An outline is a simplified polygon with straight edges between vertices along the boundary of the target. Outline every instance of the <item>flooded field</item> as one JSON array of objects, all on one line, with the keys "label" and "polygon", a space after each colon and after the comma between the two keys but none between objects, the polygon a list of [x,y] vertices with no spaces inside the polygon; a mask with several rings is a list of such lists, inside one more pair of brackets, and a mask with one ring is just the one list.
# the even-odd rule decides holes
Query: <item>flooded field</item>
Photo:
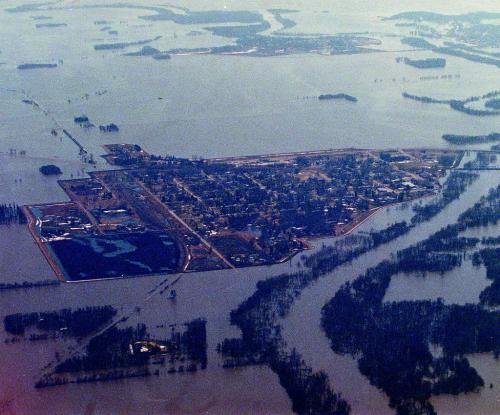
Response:
[{"label": "flooded field", "polygon": [[[153,273],[172,273],[176,269],[179,256],[178,249],[168,234],[147,232],[139,234],[122,234],[93,237],[83,235],[72,239],[50,242],[51,249],[55,254],[69,280],[74,281],[125,276],[143,275]],[[79,255],[80,261],[75,264],[74,255]]]},{"label": "flooded field", "polygon": [[[333,389],[341,393],[350,403],[354,414],[374,413],[381,414],[393,413],[388,406],[387,398],[359,373],[356,361],[349,356],[337,356],[331,351],[329,342],[320,325],[321,309],[345,282],[353,280],[383,260],[388,259],[398,251],[425,239],[437,230],[456,221],[459,215],[479,200],[482,195],[487,194],[489,188],[498,185],[500,178],[497,172],[486,172],[474,183],[466,194],[451,204],[430,221],[422,224],[407,234],[360,257],[349,264],[342,266],[302,292],[289,314],[283,321],[284,336],[289,348],[296,348],[308,364],[315,370],[324,370],[329,376]],[[386,294],[385,301],[396,301],[444,298],[445,302],[460,304],[477,301],[479,292],[490,283],[485,277],[485,270],[472,269],[470,262],[466,262],[462,268],[441,276],[429,275],[425,278],[409,275],[394,278]],[[472,401],[478,406],[473,409],[477,413],[493,413],[499,410],[498,401],[484,388],[485,400],[480,399]],[[445,409],[452,398],[440,397],[435,403],[438,413],[449,413],[440,411],[441,404]],[[469,409],[455,407],[455,413],[470,414]],[[491,412],[484,412],[485,408],[496,408]],[[499,363],[495,360],[496,370],[500,370]],[[392,211],[392,218],[397,221],[398,219]],[[308,336],[299,334],[307,331]]]},{"label": "flooded field", "polygon": [[[222,369],[220,359],[214,347],[226,337],[238,336],[238,331],[229,324],[229,312],[252,293],[258,280],[290,269],[299,260],[296,256],[291,263],[276,266],[183,275],[175,285],[177,299],[170,300],[164,295],[149,296],[148,292],[166,278],[172,281],[177,277],[148,277],[79,284],[66,284],[55,288],[2,292],[2,314],[24,311],[39,311],[81,306],[110,304],[133,316],[128,323],[147,322],[152,328],[159,323],[184,322],[200,316],[207,319],[208,365],[206,370],[193,375],[165,375],[147,380],[127,380],[96,385],[70,385],[57,388],[57,394],[50,388],[38,392],[31,388],[41,368],[40,362],[50,361],[57,350],[63,356],[71,342],[50,342],[43,344],[33,344],[25,341],[14,345],[2,345],[1,370],[2,390],[24,398],[12,404],[21,413],[28,410],[32,413],[43,414],[56,410],[71,411],[91,405],[105,412],[119,411],[122,405],[132,409],[144,404],[153,411],[168,408],[196,410],[202,408],[210,413],[217,413],[222,408],[228,408],[236,413],[253,413],[265,403],[267,413],[290,413],[290,404],[285,393],[280,387],[274,374],[266,366],[233,370]],[[394,251],[424,238],[437,228],[454,221],[459,214],[474,203],[492,185],[498,182],[498,176],[493,173],[483,173],[466,195],[451,205],[433,220],[390,244],[380,247],[350,264],[340,268],[303,292],[284,321],[284,333],[289,347],[296,347],[313,368],[327,370],[333,388],[347,399],[353,408],[353,413],[366,413],[368,401],[371,413],[390,413],[385,395],[368,383],[358,371],[356,363],[352,358],[333,354],[319,324],[320,309],[344,281],[355,278],[368,267],[374,265]],[[440,283],[450,277],[453,288],[446,301],[462,303],[464,298],[475,301],[475,293],[484,283],[478,284],[472,291],[458,281],[466,275],[460,269],[456,276],[430,276],[417,282],[422,286],[413,298],[433,297],[446,293]],[[387,214],[384,210],[362,225],[358,230],[369,229],[379,223],[397,220],[398,207],[391,207]],[[478,409],[485,405],[494,405],[494,394],[484,388],[484,399],[469,399],[467,408]],[[441,397],[433,401],[437,408],[452,408],[457,398]],[[387,291],[391,300],[407,299],[407,292],[397,289],[398,277],[392,290]],[[110,397],[125,393],[129,388],[135,391],[124,404]],[[74,390],[89,392],[93,399],[83,401],[74,399]],[[475,357],[471,362],[483,373],[486,369]],[[20,360],[18,356],[27,353],[34,358]],[[50,396],[50,405],[40,405]],[[136,306],[142,308],[138,314],[133,312]],[[402,209],[401,213],[403,218],[409,209]],[[260,381],[257,386],[254,381],[256,375]],[[320,246],[327,241],[318,241],[316,246]],[[461,295],[454,293],[459,289],[463,291]],[[3,332],[2,339],[10,338]]]},{"label": "flooded field", "polygon": [[429,273],[424,276],[418,273],[412,274],[401,274],[392,278],[391,283],[384,298],[384,302],[399,301],[414,301],[430,299],[436,300],[441,297],[445,303],[452,304],[460,304],[475,303],[479,302],[479,294],[492,282],[486,278],[486,270],[483,268],[478,268],[473,266],[470,260],[465,260],[459,269],[453,271],[448,274]]},{"label": "flooded field", "polygon": [[[406,4],[394,1],[374,4],[364,13],[362,1],[342,2],[343,14],[330,1],[289,2],[273,1],[273,6],[311,10],[295,15],[297,33],[331,33],[363,31],[381,35],[380,52],[352,55],[299,54],[286,56],[258,57],[187,55],[161,61],[144,57],[122,56],[140,47],[111,51],[95,50],[94,45],[109,42],[127,42],[158,38],[149,45],[159,49],[226,45],[227,39],[203,31],[203,25],[178,25],[170,21],[147,21],[139,18],[149,12],[132,8],[104,8],[78,9],[74,3],[63,1],[61,10],[8,13],[4,9],[22,4],[21,0],[0,3],[0,114],[0,203],[37,204],[69,200],[57,180],[88,177],[88,172],[111,167],[101,157],[103,144],[120,142],[137,143],[154,155],[218,157],[338,148],[453,147],[441,138],[442,134],[488,134],[498,129],[498,117],[472,117],[443,106],[429,106],[403,98],[402,92],[445,99],[464,98],[498,89],[498,68],[447,56],[447,68],[425,71],[431,79],[422,79],[422,70],[395,62],[405,48],[389,31],[399,30],[376,17],[406,10]],[[153,335],[164,335],[156,326],[183,323],[198,318],[207,319],[208,368],[195,374],[169,374],[112,382],[72,385],[36,390],[33,386],[45,370],[44,366],[82,347],[70,339],[10,342],[13,337],[0,328],[0,413],[45,415],[57,413],[113,414],[122,413],[293,414],[291,403],[277,376],[266,365],[224,370],[216,345],[226,338],[241,335],[228,319],[231,311],[255,292],[256,282],[298,268],[301,254],[286,262],[276,266],[74,283],[41,288],[0,291],[0,315],[112,304],[127,321],[119,324],[120,328],[145,322]],[[392,414],[387,397],[360,374],[355,359],[333,353],[320,325],[321,309],[342,285],[403,248],[422,240],[453,221],[499,181],[498,171],[482,172],[466,193],[431,220],[324,276],[300,294],[282,325],[288,349],[296,348],[312,370],[325,370],[333,388],[349,402],[353,414]],[[447,304],[477,302],[479,293],[489,284],[483,267],[475,268],[467,258],[460,269],[441,275],[397,275],[392,281],[384,301],[395,301],[443,298]],[[56,278],[25,225],[0,225],[0,283],[32,282]],[[487,385],[477,394],[432,397],[432,403],[439,414],[499,414],[499,362],[490,353],[467,356]],[[384,208],[354,230],[363,234],[412,217],[411,203]],[[417,8],[459,13],[471,10],[470,2],[435,2],[419,0]],[[73,119],[84,114],[96,125],[115,123],[121,128],[118,133],[105,133],[96,128],[82,128]],[[101,254],[121,255],[132,249],[129,243],[96,244]],[[322,93],[351,93],[359,102],[322,102],[314,98]],[[227,7],[266,11],[270,2],[261,0],[253,2],[235,2]],[[195,9],[226,7],[226,1],[210,2],[189,1],[182,5]],[[56,62],[57,68],[18,71],[17,64]],[[498,226],[468,230],[465,236],[498,236]],[[69,256],[80,256],[84,266],[94,266],[95,257],[86,255],[80,247],[72,247]],[[78,146],[62,133],[66,129],[95,160],[95,165],[84,162]],[[59,177],[41,175],[38,167],[55,163],[63,172]],[[314,240],[308,256],[339,239]],[[37,28],[37,15],[67,26]],[[176,292],[175,300],[156,288],[165,280]],[[403,55],[413,58],[434,57],[431,52],[409,51]],[[487,0],[481,6],[498,11],[498,2]],[[106,32],[95,21],[108,21]],[[17,41],[22,32],[23,46]]]},{"label": "flooded field", "polygon": [[[98,159],[104,143],[121,142],[138,143],[151,153],[213,157],[350,147],[372,148],[405,147],[449,147],[440,137],[444,134],[488,134],[496,129],[496,117],[473,117],[456,112],[445,106],[428,105],[403,99],[402,92],[445,99],[462,98],[487,92],[494,87],[498,69],[488,65],[480,65],[455,57],[448,57],[446,69],[421,70],[396,62],[399,52],[327,56],[308,54],[271,57],[248,57],[192,55],[175,57],[164,62],[142,57],[122,56],[129,50],[97,51],[92,47],[103,35],[95,21],[108,21],[121,28],[117,41],[162,37],[150,45],[162,50],[172,47],[195,47],[208,40],[201,36],[188,36],[185,25],[177,31],[172,22],[161,21],[150,24],[138,18],[145,10],[96,8],[83,10],[86,16],[85,23],[78,19],[82,11],[75,9],[52,10],[47,12],[53,19],[68,22],[68,27],[39,31],[28,13],[0,13],[0,34],[5,40],[21,29],[30,43],[39,47],[20,50],[6,40],[1,57],[7,63],[0,68],[4,84],[0,108],[9,115],[0,128],[7,139],[1,142],[0,151],[12,149],[26,150],[29,157],[52,153],[65,158],[78,156],[65,137],[50,135],[51,129],[58,125],[64,127]],[[120,128],[119,133],[101,133],[98,128],[80,128],[72,119],[85,114],[95,126],[115,122]],[[48,61],[64,61],[58,68],[27,71],[16,70],[16,65],[22,62]],[[359,102],[320,102],[313,97],[332,92],[343,92],[357,97]],[[405,57],[426,58],[429,52],[404,52]],[[36,100],[41,109],[22,102],[27,96]],[[370,27],[376,33],[381,30],[375,17]],[[402,49],[391,44],[395,40],[389,37],[389,50]],[[451,79],[440,79],[443,74],[452,75]],[[216,42],[227,42],[224,38],[216,37]],[[356,76],[352,77],[352,68],[356,68]],[[330,13],[321,19],[333,18]],[[329,31],[337,32],[334,24]]]}]

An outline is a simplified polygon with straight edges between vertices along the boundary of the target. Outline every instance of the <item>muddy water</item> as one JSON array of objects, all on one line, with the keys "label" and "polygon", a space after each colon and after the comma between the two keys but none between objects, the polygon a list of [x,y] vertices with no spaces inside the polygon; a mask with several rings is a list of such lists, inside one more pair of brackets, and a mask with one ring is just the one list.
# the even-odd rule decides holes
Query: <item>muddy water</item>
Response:
[{"label": "muddy water", "polygon": [[[344,396],[351,405],[354,414],[364,414],[368,413],[385,414],[393,413],[388,406],[387,397],[369,383],[368,379],[362,376],[357,369],[357,364],[351,357],[332,354],[329,343],[320,326],[321,309],[326,302],[333,297],[339,288],[347,281],[351,281],[371,267],[385,259],[389,259],[396,251],[412,245],[424,239],[442,227],[455,222],[460,214],[475,203],[491,187],[500,183],[500,176],[496,172],[482,173],[480,177],[461,198],[453,202],[430,221],[422,224],[407,234],[360,257],[351,263],[341,267],[305,290],[295,302],[290,313],[283,321],[283,333],[289,348],[296,348],[308,364],[315,370],[324,370],[329,376],[333,388]],[[460,271],[452,280],[452,288],[459,293],[447,294],[445,274],[444,286],[432,276],[427,280],[419,281],[410,293],[406,292],[404,283],[396,281],[388,294],[392,301],[414,298],[435,298],[442,295],[450,302],[462,303],[468,300],[477,301],[478,291],[488,284],[483,275],[478,276],[477,287],[471,276],[463,274],[468,270],[467,265],[464,272]],[[485,408],[494,408],[498,412],[500,408],[498,401],[492,400],[490,393],[484,393],[484,399],[474,399],[474,413],[488,413]],[[446,397],[442,397],[435,402],[438,413],[449,413]],[[465,410],[460,413],[472,413]],[[483,397],[483,391],[478,395]]]},{"label": "muddy water", "polygon": [[469,258],[463,261],[462,266],[442,275],[438,273],[426,273],[425,276],[420,273],[405,274],[401,273],[393,276],[384,298],[384,302],[401,301],[414,301],[431,299],[436,301],[439,297],[447,304],[457,304],[478,303],[480,294],[485,288],[491,284],[491,280],[486,278],[486,269],[483,267],[474,267]]},{"label": "muddy water", "polygon": [[[87,169],[79,160],[77,147],[66,139],[50,134],[57,122],[77,137],[95,156],[102,168],[105,164],[98,156],[106,142],[134,142],[157,154],[221,156],[348,147],[443,146],[442,133],[487,134],[495,129],[496,118],[470,118],[441,106],[426,106],[402,99],[401,92],[452,98],[458,89],[465,96],[487,92],[498,79],[498,69],[449,57],[446,72],[462,75],[450,81],[420,81],[421,71],[394,62],[399,53],[346,56],[301,55],[270,58],[244,58],[213,56],[184,56],[163,62],[122,56],[122,52],[98,53],[92,48],[95,43],[133,40],[164,36],[151,46],[161,49],[226,44],[228,40],[207,35],[188,36],[189,31],[200,27],[180,27],[170,22],[146,22],[138,18],[145,11],[126,9],[61,10],[48,13],[6,14],[3,9],[23,2],[15,0],[0,6],[1,67],[0,114],[0,199],[2,203],[42,203],[67,199],[54,178],[41,177],[38,166],[53,163],[61,167],[65,178],[82,177]],[[64,285],[57,288],[0,292],[0,315],[21,312],[54,310],[66,307],[111,304],[127,312],[140,305],[141,313],[129,322],[146,322],[157,335],[156,324],[181,323],[201,316],[208,319],[209,368],[194,375],[162,375],[153,378],[84,385],[71,385],[39,391],[32,389],[43,365],[52,360],[56,351],[64,355],[72,343],[63,341],[8,345],[3,342],[8,336],[0,328],[0,413],[25,414],[207,413],[262,414],[289,414],[292,406],[274,374],[267,367],[223,371],[214,347],[226,337],[240,335],[229,323],[229,312],[254,292],[256,282],[294,266],[298,257],[288,264],[244,270],[183,275],[176,287],[178,295],[175,303],[159,295],[145,302],[149,290],[165,277],[156,277]],[[336,390],[342,391],[357,413],[387,413],[386,398],[360,375],[352,358],[332,354],[319,327],[319,310],[345,280],[351,279],[401,246],[420,240],[433,230],[429,225],[331,275],[304,293],[286,323],[286,333],[314,368],[327,367]],[[375,2],[368,7],[361,1],[295,1],[260,1],[231,3],[235,9],[266,9],[272,6],[309,10],[296,16],[299,31],[348,31],[354,28],[380,30],[372,21],[377,16],[407,9],[401,2]],[[50,272],[41,253],[33,247],[28,234],[13,227],[0,227],[0,280],[44,279]],[[451,414],[455,408],[472,408],[468,413],[478,412],[478,401],[492,402],[484,390],[480,395],[436,400],[436,406]],[[364,223],[358,230],[379,229],[412,213],[393,206]],[[73,117],[86,113],[96,124],[115,122],[122,128],[118,135],[105,135],[75,126]],[[340,91],[358,96],[358,104],[340,103],[328,105],[301,97]],[[471,7],[467,2],[418,0],[419,9],[431,8],[445,12],[469,11]],[[65,28],[37,30],[31,14],[48,14],[69,25]],[[19,63],[55,61],[61,59],[65,62],[55,70],[16,71]],[[491,360],[479,358],[475,366],[485,378],[499,379]],[[209,2],[187,1],[185,5],[195,8],[223,9],[227,1]],[[119,33],[118,39],[101,32],[94,20],[107,19]],[[21,102],[24,90],[39,100],[48,113]],[[456,212],[452,209],[432,222],[436,228],[452,220]],[[386,41],[381,47],[394,50],[401,46],[396,40]],[[26,157],[8,155],[11,149],[27,151]],[[497,1],[484,0],[484,9],[498,7]],[[470,193],[472,200],[482,192],[479,184]],[[427,52],[408,53],[411,57],[427,57]],[[457,211],[468,203],[457,202]]]},{"label": "muddy water", "polygon": [[75,385],[39,390],[33,389],[33,383],[39,378],[43,365],[54,360],[56,350],[63,357],[67,355],[71,342],[53,341],[33,343],[27,341],[15,344],[4,344],[4,339],[12,337],[1,331],[0,336],[0,400],[13,397],[14,413],[23,414],[83,413],[89,404],[97,413],[109,414],[124,413],[141,409],[147,413],[218,413],[251,414],[258,413],[281,414],[291,413],[291,405],[285,391],[280,387],[277,377],[266,367],[224,370],[215,349],[218,343],[228,336],[237,336],[238,332],[228,323],[229,311],[254,292],[255,283],[266,276],[268,269],[257,270],[227,271],[215,273],[201,273],[184,275],[176,286],[177,298],[174,302],[161,295],[144,302],[150,289],[166,277],[155,277],[85,283],[73,283],[54,288],[1,292],[0,312],[2,316],[10,313],[61,309],[65,307],[75,307],[110,304],[128,314],[137,306],[141,308],[139,315],[133,315],[126,324],[131,325],[142,322],[149,326],[152,335],[168,337],[168,329],[156,329],[157,325],[179,324],[200,317],[207,318],[208,368],[195,374],[168,375],[165,368],[160,376],[146,379],[132,379],[108,383]]},{"label": "muddy water", "polygon": [[[445,70],[429,70],[423,75],[438,76],[439,80],[422,80],[422,71],[394,61],[402,52],[330,56],[311,54],[258,58],[226,56],[175,56],[169,61],[159,61],[146,57],[122,56],[136,47],[115,51],[95,51],[94,44],[122,42],[163,36],[149,46],[163,50],[174,47],[193,47],[227,44],[227,39],[207,35],[189,36],[190,31],[203,29],[195,25],[186,27],[163,21],[151,23],[138,18],[149,12],[132,9],[71,9],[53,10],[42,13],[69,24],[63,28],[39,30],[28,13],[7,13],[0,6],[0,36],[3,40],[0,71],[2,82],[0,109],[5,116],[0,127],[0,152],[15,148],[28,150],[28,155],[49,154],[56,144],[58,157],[72,157],[76,154],[70,143],[62,143],[50,134],[54,119],[72,133],[96,157],[102,153],[102,144],[112,142],[133,142],[156,154],[214,157],[349,147],[379,148],[420,146],[431,147],[450,146],[440,138],[444,133],[467,134],[487,134],[495,130],[498,120],[494,117],[471,117],[443,106],[427,105],[404,99],[401,92],[451,99],[486,93],[497,83],[498,67],[482,65],[449,56]],[[328,34],[359,27],[377,32],[392,29],[373,15],[349,16],[337,13],[299,13],[291,17],[299,20],[297,31],[325,30]],[[120,126],[119,134],[102,134],[96,129],[82,129],[73,122],[73,117],[86,114],[96,125],[113,122]],[[358,103],[326,102],[304,98],[332,92],[344,92],[358,97]],[[60,59],[64,62],[57,69],[20,71],[15,67],[22,62],[56,62]],[[21,102],[25,90],[48,111],[48,116]],[[94,21],[108,19],[120,35],[110,37]],[[381,47],[386,50],[402,49],[398,39],[385,37]],[[428,58],[429,52],[407,52],[407,57]],[[19,32],[30,47],[20,47],[17,41]],[[443,73],[454,75],[450,81],[439,78]]]},{"label": "muddy water", "polygon": [[[177,298],[174,302],[159,294],[146,301],[150,290],[166,277],[154,277],[83,283],[65,284],[59,287],[34,290],[1,292],[0,315],[21,312],[52,310],[69,307],[110,304],[128,313],[138,306],[142,309],[138,315],[133,315],[127,324],[146,322],[155,336],[167,335],[155,325],[185,322],[202,316],[207,319],[209,365],[206,371],[191,375],[169,375],[165,373],[149,379],[129,380],[92,385],[72,385],[38,391],[32,388],[33,383],[37,380],[42,366],[53,359],[57,350],[63,357],[71,344],[59,341],[34,344],[29,342],[7,345],[2,341],[9,336],[0,331],[0,400],[15,396],[12,405],[17,414],[81,413],[88,408],[93,408],[98,413],[118,413],[143,407],[154,413],[197,413],[202,409],[212,413],[258,413],[285,414],[291,412],[291,405],[276,376],[267,368],[247,368],[235,371],[222,369],[220,360],[215,351],[216,345],[226,337],[239,336],[238,330],[229,324],[229,312],[254,292],[257,281],[293,268],[300,259],[298,255],[289,263],[273,266],[215,272],[184,274],[176,286]],[[450,206],[431,222],[425,224],[391,244],[381,247],[320,281],[305,291],[294,306],[289,317],[284,322],[286,339],[291,347],[296,347],[314,369],[326,369],[336,390],[341,392],[353,407],[354,413],[388,413],[387,398],[379,391],[370,385],[357,369],[356,362],[348,356],[339,356],[332,353],[319,326],[320,309],[343,283],[397,250],[424,238],[438,228],[455,220],[458,214],[475,202],[499,178],[492,172],[482,174],[480,179],[474,183],[467,194]],[[383,210],[359,227],[358,231],[378,229],[396,221],[408,218],[411,214],[411,208],[400,205]],[[24,255],[20,250],[9,251],[9,264],[24,263]],[[311,253],[333,240],[316,241]],[[53,184],[53,196],[57,196],[57,184]],[[29,235],[25,235],[25,243],[29,243]],[[115,398],[125,396],[125,400]]]}]

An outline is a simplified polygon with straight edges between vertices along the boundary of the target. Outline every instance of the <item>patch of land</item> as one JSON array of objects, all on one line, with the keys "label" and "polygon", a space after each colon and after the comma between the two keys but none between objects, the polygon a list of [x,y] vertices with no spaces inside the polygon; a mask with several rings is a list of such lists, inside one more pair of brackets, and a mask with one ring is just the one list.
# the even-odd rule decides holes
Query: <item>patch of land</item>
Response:
[{"label": "patch of land", "polygon": [[[160,273],[221,269],[279,263],[308,247],[307,239],[346,233],[382,206],[415,199],[432,193],[440,187],[438,180],[459,156],[458,152],[434,150],[377,151],[357,150],[325,151],[210,160],[193,160],[150,155],[137,145],[107,145],[106,161],[123,169],[92,172],[89,179],[59,181],[72,202],[28,206],[30,228],[39,244],[47,247],[44,252],[59,275],[69,280],[104,278]],[[85,261],[73,261],[76,252],[85,257]]]},{"label": "patch of land", "polygon": [[39,23],[41,24],[36,24],[36,26],[34,26],[38,29],[45,28],[52,28],[65,27],[68,25],[65,23]]},{"label": "patch of land", "polygon": [[319,101],[320,100],[345,100],[351,102],[356,102],[359,100],[355,97],[344,93],[338,93],[336,94],[322,94],[318,96]]},{"label": "patch of land", "polygon": [[462,99],[449,99],[445,100],[432,98],[427,96],[419,96],[403,92],[403,98],[409,99],[427,104],[443,104],[448,105],[452,109],[469,115],[482,117],[483,116],[491,116],[500,115],[500,111],[495,109],[487,109],[486,103],[484,108],[474,108],[469,105],[472,103],[487,101],[485,103],[491,102],[491,100],[500,95],[500,91],[495,90],[487,93],[481,96],[473,96]]},{"label": "patch of land", "polygon": [[[415,67],[415,68],[424,69],[444,68],[446,65],[446,59],[440,58],[415,59],[411,59],[406,57],[401,60],[407,65]],[[397,62],[400,58],[397,58]]]},{"label": "patch of land", "polygon": [[135,52],[130,52],[125,54],[125,56],[140,57],[152,57],[153,59],[160,60],[167,60],[171,58],[171,57],[168,53],[164,52],[161,51],[155,48],[148,46],[144,46],[139,50]]},{"label": "patch of land", "polygon": [[[179,326],[175,324],[158,327],[163,329],[164,335],[160,338],[152,338],[146,325],[139,324],[135,327],[118,328],[113,325],[105,329],[90,339],[83,354],[71,357],[57,364],[53,372],[45,374],[35,385],[36,389],[72,383],[81,383],[111,381],[123,378],[157,376],[164,371],[169,374],[192,372],[207,369],[207,356],[206,321],[202,319],[196,319]],[[150,369],[153,363],[157,369]]]},{"label": "patch of land", "polygon": [[478,136],[470,135],[462,135],[446,134],[442,136],[443,139],[453,144],[461,145],[462,144],[479,144],[491,142],[495,142],[500,140],[500,133],[491,133],[487,135],[476,135]]},{"label": "patch of land", "polygon": [[24,64],[17,65],[17,69],[22,70],[42,69],[53,68],[57,68],[58,64],[46,63],[28,63]]}]

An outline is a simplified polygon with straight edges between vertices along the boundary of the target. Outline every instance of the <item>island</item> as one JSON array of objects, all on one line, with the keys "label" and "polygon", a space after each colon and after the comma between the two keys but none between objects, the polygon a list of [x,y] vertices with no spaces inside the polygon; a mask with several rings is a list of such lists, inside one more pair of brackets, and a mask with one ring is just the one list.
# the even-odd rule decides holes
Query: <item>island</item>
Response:
[{"label": "island", "polygon": [[[281,263],[309,247],[309,239],[347,233],[383,206],[411,200],[434,193],[440,188],[439,180],[460,156],[460,152],[449,150],[337,150],[205,160],[150,155],[139,146],[128,144],[105,144],[107,154],[103,157],[112,165],[125,168],[90,172],[88,179],[60,180],[60,184],[70,198],[69,202],[27,206],[30,231],[38,242],[51,248],[43,250],[50,265],[61,279],[70,281],[235,268]],[[77,251],[81,261],[73,261]],[[125,250],[118,248],[125,244],[130,248]]]},{"label": "island", "polygon": [[487,108],[489,108],[495,110],[500,110],[500,99],[493,99],[486,101],[485,106]]},{"label": "island", "polygon": [[125,56],[152,56],[161,53],[160,50],[157,49],[150,46],[143,46],[139,51],[126,53]]},{"label": "island", "polygon": [[50,16],[38,15],[40,16],[31,16],[31,19],[39,21],[44,20],[50,20],[54,18]]},{"label": "island", "polygon": [[74,117],[74,122],[77,124],[81,124],[88,123],[90,122],[89,118],[85,115],[81,115],[81,116]]},{"label": "island", "polygon": [[68,25],[65,23],[39,23],[41,24],[36,24],[36,28],[38,29],[43,28],[52,28],[65,27]]},{"label": "island", "polygon": [[338,93],[336,94],[323,94],[318,96],[319,101],[320,100],[344,100],[352,102],[356,102],[359,100],[355,97],[344,93]]},{"label": "island", "polygon": [[490,107],[496,105],[491,103],[491,101],[495,101],[496,97],[500,96],[500,90],[494,90],[480,96],[471,96],[464,99],[436,99],[432,97],[415,95],[405,92],[401,95],[405,98],[427,104],[442,104],[447,105],[452,109],[469,115],[482,117],[483,116],[491,116],[500,115],[500,111],[496,109],[491,110],[479,108],[474,108],[468,105],[477,102],[485,101],[485,108],[487,103],[490,102]]},{"label": "island", "polygon": [[412,66],[416,68],[422,69],[443,68],[446,66],[446,59],[442,58],[438,58],[416,59],[411,59],[404,57],[403,62],[407,65]]},{"label": "island", "polygon": [[[81,383],[111,381],[119,379],[159,375],[161,367],[168,363],[168,370],[164,370],[169,375],[178,373],[193,372],[207,369],[207,346],[206,319],[195,319],[180,325],[174,324],[168,329],[164,326],[156,327],[155,334],[159,327],[164,332],[159,340],[152,337],[145,324],[139,324],[131,327],[119,328],[114,324],[91,339],[86,346],[82,355],[68,358],[58,363],[52,373],[46,373],[35,385],[36,389],[73,383]],[[93,321],[84,325],[84,329],[95,329],[107,317],[115,311],[112,307],[106,306],[96,311],[92,308],[84,309],[92,313]],[[153,363],[158,368],[153,371],[149,370]],[[80,332],[82,324],[74,325]]]},{"label": "island", "polygon": [[40,63],[29,63],[25,64],[21,64],[17,66],[17,69],[20,70],[42,69],[51,68],[57,68],[58,64]]},{"label": "island", "polygon": [[47,175],[58,175],[62,174],[62,172],[60,168],[58,166],[54,165],[50,164],[52,165],[44,165],[39,168],[39,170],[42,174]]},{"label": "island", "polygon": [[500,133],[491,133],[487,135],[462,135],[446,134],[441,137],[452,144],[462,145],[460,144],[480,144],[484,143],[500,141]]},{"label": "island", "polygon": [[154,37],[156,38],[136,41],[126,42],[110,43],[98,44],[94,45],[94,49],[97,51],[108,50],[114,50],[125,49],[132,46],[136,46],[145,45],[154,41],[158,40],[162,37],[160,36]]},{"label": "island", "polygon": [[112,123],[105,125],[101,125],[99,126],[99,130],[102,132],[117,132],[119,131],[119,127],[115,124],[113,123]]},{"label": "island", "polygon": [[74,117],[74,122],[83,128],[91,128],[95,127],[95,126],[86,115],[82,115],[80,116]]},{"label": "island", "polygon": [[167,60],[171,58],[170,54],[149,46],[143,46],[139,51],[126,53],[125,56],[140,57],[152,57],[153,59],[160,60]]},{"label": "island", "polygon": [[36,312],[11,314],[4,317],[4,330],[8,333],[19,336],[24,335],[28,328],[35,327],[40,331],[56,333],[58,332],[65,337],[84,337],[88,335],[111,320],[113,316],[117,314],[117,310],[110,306],[103,306],[101,307],[90,307],[80,308],[76,310],[64,309],[51,312],[40,313]]}]

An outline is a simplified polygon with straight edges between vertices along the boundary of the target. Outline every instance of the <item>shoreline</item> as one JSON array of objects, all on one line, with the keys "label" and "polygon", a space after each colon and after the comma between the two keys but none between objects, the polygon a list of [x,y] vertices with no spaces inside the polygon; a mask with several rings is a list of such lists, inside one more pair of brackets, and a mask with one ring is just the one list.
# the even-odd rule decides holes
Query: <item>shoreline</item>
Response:
[{"label": "shoreline", "polygon": [[43,243],[41,235],[37,231],[35,226],[36,220],[28,206],[26,205],[22,207],[23,211],[28,221],[26,225],[32,236],[34,240],[54,273],[55,277],[62,282],[67,282],[63,272],[58,265],[57,261],[53,258],[48,247]]},{"label": "shoreline", "polygon": [[360,215],[360,220],[355,219],[352,223],[346,226],[347,229],[342,229],[338,236],[345,236],[349,235],[366,222],[381,211],[382,209],[390,207],[396,204],[392,204],[390,205],[373,208],[364,215]]},{"label": "shoreline", "polygon": [[[467,149],[459,148],[435,147],[437,148],[427,147],[417,147],[413,148],[401,147],[393,147],[380,149],[372,148],[361,148],[349,147],[349,148],[310,150],[291,152],[285,152],[238,156],[218,157],[203,159],[209,162],[215,163],[226,162],[232,163],[243,162],[248,162],[266,159],[272,159],[268,161],[275,161],[281,159],[286,159],[301,156],[341,155],[339,154],[359,153],[375,151],[382,152],[409,151],[430,151],[447,153],[448,152],[456,152],[467,151]],[[484,152],[499,153],[500,151],[488,150],[484,150]],[[468,151],[478,151],[473,148]]]}]

